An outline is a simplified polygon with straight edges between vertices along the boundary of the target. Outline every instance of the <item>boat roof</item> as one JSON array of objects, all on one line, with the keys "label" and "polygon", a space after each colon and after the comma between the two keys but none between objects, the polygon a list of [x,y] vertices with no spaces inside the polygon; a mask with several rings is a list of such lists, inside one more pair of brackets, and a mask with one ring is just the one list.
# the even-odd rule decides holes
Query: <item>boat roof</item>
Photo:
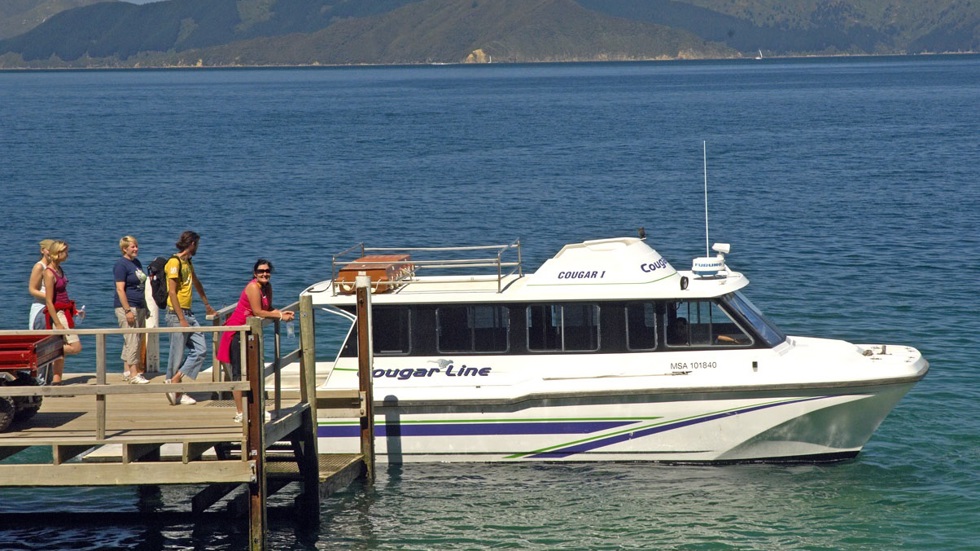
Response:
[{"label": "boat roof", "polygon": [[[368,248],[358,245],[334,256],[331,278],[308,287],[302,294],[312,295],[314,305],[354,305],[355,274],[370,275],[372,284],[372,301],[377,304],[537,302],[607,300],[680,299],[708,298],[723,295],[745,287],[749,281],[741,274],[728,269],[722,256],[702,260],[721,259],[719,271],[708,276],[691,271],[679,271],[641,238],[621,237],[568,244],[531,274],[524,274],[520,258],[520,241],[506,245],[436,248]],[[508,255],[516,255],[516,260],[508,260]]]}]

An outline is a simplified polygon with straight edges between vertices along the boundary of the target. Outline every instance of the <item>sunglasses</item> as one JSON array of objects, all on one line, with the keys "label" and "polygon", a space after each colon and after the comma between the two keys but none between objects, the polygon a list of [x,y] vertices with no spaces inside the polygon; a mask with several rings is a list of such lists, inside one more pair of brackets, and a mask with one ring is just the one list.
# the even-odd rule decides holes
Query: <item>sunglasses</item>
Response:
[{"label": "sunglasses", "polygon": [[271,274],[273,270],[269,269],[259,269],[254,272],[257,274]]}]

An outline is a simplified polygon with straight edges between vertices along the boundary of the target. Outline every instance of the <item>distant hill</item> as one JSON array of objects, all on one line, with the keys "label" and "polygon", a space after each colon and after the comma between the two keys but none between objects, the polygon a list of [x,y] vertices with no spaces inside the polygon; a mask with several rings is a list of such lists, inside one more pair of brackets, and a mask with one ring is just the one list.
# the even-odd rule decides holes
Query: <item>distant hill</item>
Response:
[{"label": "distant hill", "polygon": [[392,10],[413,0],[170,0],[142,5],[123,2],[100,3],[59,13],[27,33],[0,42],[0,52],[19,52],[25,61],[44,60],[54,57],[68,62],[83,58],[113,58],[125,60],[141,52],[157,52],[178,51],[220,45],[251,38],[313,32],[339,20],[364,17]]},{"label": "distant hill", "polygon": [[260,39],[187,53],[182,59],[186,62],[197,56],[207,65],[243,64],[260,65],[288,62],[306,64],[389,64],[481,62],[531,62],[647,59],[689,57],[729,57],[738,53],[720,44],[710,44],[691,33],[653,24],[606,16],[586,9],[574,0],[423,0],[384,14],[369,17],[339,21],[312,34]]},{"label": "distant hill", "polygon": [[69,7],[22,34],[0,40],[0,67],[114,66],[372,64],[573,61],[738,57],[764,51],[766,56],[848,54],[885,54],[980,51],[980,0],[623,0],[169,0],[141,5],[124,2],[93,3],[87,0],[0,0],[1,14],[16,12],[22,14],[57,5]]},{"label": "distant hill", "polygon": [[777,55],[836,54],[892,54],[938,52],[974,52],[980,50],[980,2],[973,0],[746,0],[736,2],[731,0],[579,0],[582,5],[599,12],[691,31],[707,40],[723,42],[744,53],[762,49]]},{"label": "distant hill", "polygon": [[0,0],[0,39],[12,37],[28,31],[41,24],[53,15],[63,11],[95,3],[116,0]]}]

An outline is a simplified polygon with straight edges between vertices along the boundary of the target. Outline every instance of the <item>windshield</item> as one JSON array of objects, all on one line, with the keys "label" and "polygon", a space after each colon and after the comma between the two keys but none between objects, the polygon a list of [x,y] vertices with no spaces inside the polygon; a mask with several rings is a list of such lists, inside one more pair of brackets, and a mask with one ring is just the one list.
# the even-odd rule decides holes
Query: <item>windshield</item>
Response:
[{"label": "windshield", "polygon": [[738,313],[742,318],[748,322],[763,341],[767,343],[770,347],[774,347],[786,340],[786,335],[764,316],[758,308],[747,298],[737,291],[721,299],[734,311]]}]

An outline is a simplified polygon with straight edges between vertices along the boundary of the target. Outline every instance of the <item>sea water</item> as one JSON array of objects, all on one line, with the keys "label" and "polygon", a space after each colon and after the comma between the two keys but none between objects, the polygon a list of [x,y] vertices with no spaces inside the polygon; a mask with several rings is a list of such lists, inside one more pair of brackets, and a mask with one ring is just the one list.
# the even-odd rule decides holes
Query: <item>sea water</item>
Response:
[{"label": "sea water", "polygon": [[[785,332],[869,343],[906,344],[919,348],[933,365],[928,377],[910,391],[855,460],[832,465],[684,467],[643,464],[449,464],[381,466],[375,484],[358,483],[325,501],[318,530],[304,531],[285,521],[273,521],[268,538],[273,549],[975,549],[980,526],[980,404],[976,370],[980,268],[980,196],[977,167],[980,154],[980,58],[976,56],[585,64],[293,69],[0,72],[0,234],[7,270],[0,282],[0,329],[25,328],[30,303],[25,286],[42,237],[65,238],[72,248],[65,266],[72,298],[87,305],[86,327],[114,327],[112,269],[123,234],[138,237],[142,263],[172,253],[179,233],[190,228],[204,235],[194,263],[214,306],[234,303],[259,256],[274,261],[276,303],[292,302],[305,286],[330,277],[330,256],[360,241],[370,246],[502,245],[520,237],[528,272],[568,242],[635,234],[644,226],[650,244],[681,270],[711,242],[732,243],[729,265],[752,280],[747,293]],[[99,488],[71,490],[0,490],[0,549],[241,549],[248,543],[244,522],[205,522],[168,527],[142,521],[135,489]],[[132,524],[85,526],[10,526],[2,512],[65,511],[132,511]],[[86,352],[68,360],[68,372],[93,371],[95,341],[82,339]],[[164,487],[150,509],[186,506],[186,492]],[[704,151],[707,158],[708,215],[706,236]],[[110,366],[122,345],[109,341]],[[34,460],[30,450],[7,461]],[[320,346],[321,360],[334,353]]]}]

